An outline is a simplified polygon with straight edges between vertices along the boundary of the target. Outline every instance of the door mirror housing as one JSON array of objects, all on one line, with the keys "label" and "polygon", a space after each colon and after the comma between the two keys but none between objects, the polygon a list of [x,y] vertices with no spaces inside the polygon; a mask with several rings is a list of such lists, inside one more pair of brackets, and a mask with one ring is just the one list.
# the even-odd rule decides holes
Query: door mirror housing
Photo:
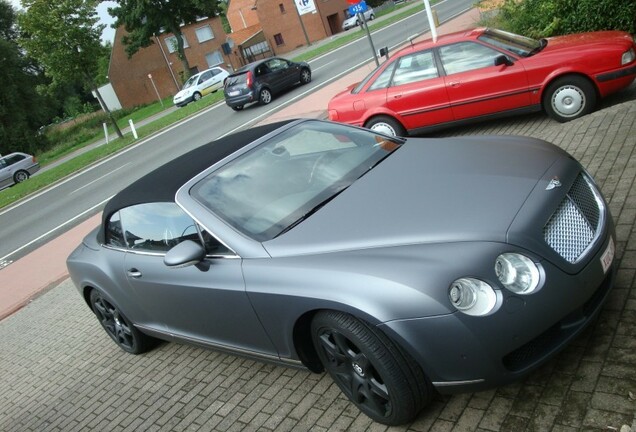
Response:
[{"label": "door mirror housing", "polygon": [[498,56],[494,59],[494,65],[497,66],[504,65],[508,66],[512,66],[514,64],[511,60],[510,58],[503,54]]},{"label": "door mirror housing", "polygon": [[164,258],[164,264],[171,268],[181,268],[200,263],[205,257],[206,253],[204,248],[200,244],[190,240],[185,240],[172,248],[167,252]]}]

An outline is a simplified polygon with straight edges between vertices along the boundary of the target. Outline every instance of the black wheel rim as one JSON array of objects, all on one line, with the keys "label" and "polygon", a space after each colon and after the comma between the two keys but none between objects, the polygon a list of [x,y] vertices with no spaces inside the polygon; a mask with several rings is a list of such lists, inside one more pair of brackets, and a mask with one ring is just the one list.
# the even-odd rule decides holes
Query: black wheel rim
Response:
[{"label": "black wheel rim", "polygon": [[16,181],[19,183],[24,181],[27,179],[27,175],[23,172],[20,172],[16,174]]},{"label": "black wheel rim", "polygon": [[135,344],[134,336],[131,330],[130,324],[127,321],[120,313],[117,308],[100,296],[97,296],[93,304],[95,313],[98,319],[105,330],[117,344],[125,349],[132,350]]},{"label": "black wheel rim", "polygon": [[358,406],[381,417],[387,417],[391,412],[391,404],[388,390],[376,369],[363,352],[350,340],[338,331],[331,329],[323,329],[319,334],[319,342],[327,360],[325,366],[344,393]]}]

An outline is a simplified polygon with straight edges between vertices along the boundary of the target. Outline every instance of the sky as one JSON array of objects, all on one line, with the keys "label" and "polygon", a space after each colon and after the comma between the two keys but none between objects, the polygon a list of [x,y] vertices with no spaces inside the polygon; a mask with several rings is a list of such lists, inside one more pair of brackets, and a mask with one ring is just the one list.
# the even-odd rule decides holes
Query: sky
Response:
[{"label": "sky", "polygon": [[[100,3],[97,9],[101,24],[107,25],[102,34],[102,41],[108,41],[112,42],[114,38],[115,33],[115,29],[113,29],[109,26],[114,22],[114,19],[108,14],[107,9],[116,5],[116,2],[110,1],[105,1]],[[22,9],[21,5],[20,0],[9,0],[13,7],[18,10]]]}]

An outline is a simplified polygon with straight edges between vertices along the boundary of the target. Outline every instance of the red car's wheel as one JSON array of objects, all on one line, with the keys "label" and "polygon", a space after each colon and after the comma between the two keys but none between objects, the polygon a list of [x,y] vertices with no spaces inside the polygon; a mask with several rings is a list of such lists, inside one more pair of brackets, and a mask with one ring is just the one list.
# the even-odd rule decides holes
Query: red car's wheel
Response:
[{"label": "red car's wheel", "polygon": [[575,119],[592,112],[596,103],[596,92],[592,83],[584,77],[572,75],[559,78],[549,85],[544,95],[543,102],[544,109],[549,116],[560,122],[566,122]]},{"label": "red car's wheel", "polygon": [[393,136],[405,136],[406,132],[403,126],[396,120],[391,117],[385,116],[377,116],[370,119],[365,125],[365,127],[372,130],[386,135]]}]

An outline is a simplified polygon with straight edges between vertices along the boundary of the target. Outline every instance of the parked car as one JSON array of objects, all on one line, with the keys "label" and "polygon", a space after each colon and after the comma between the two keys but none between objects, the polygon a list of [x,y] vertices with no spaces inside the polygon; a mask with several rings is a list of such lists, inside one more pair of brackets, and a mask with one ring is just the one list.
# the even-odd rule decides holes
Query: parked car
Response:
[{"label": "parked car", "polygon": [[39,164],[34,156],[19,152],[16,152],[0,157],[0,190],[26,180],[41,168]]},{"label": "parked car", "polygon": [[258,102],[264,105],[270,103],[274,95],[292,87],[298,83],[305,84],[311,82],[311,69],[308,63],[302,62],[293,62],[282,58],[272,57],[251,63],[241,68],[227,78],[224,90],[226,104],[236,111],[242,110],[247,103]]},{"label": "parked car", "polygon": [[179,107],[184,106],[193,101],[197,101],[207,94],[212,93],[223,87],[224,80],[228,77],[229,73],[224,69],[220,67],[214,67],[191,76],[185,83],[181,91],[176,94],[173,99],[173,104]]},{"label": "parked car", "polygon": [[362,126],[399,136],[409,133],[421,133],[444,127],[506,115],[518,114],[543,110],[555,120],[563,122],[578,118],[592,111],[598,99],[629,86],[636,76],[636,44],[633,37],[627,33],[616,31],[585,33],[537,40],[493,29],[482,28],[440,37],[437,42],[427,41],[415,44],[399,51],[362,81],[332,98],[328,105],[329,119],[353,125]]},{"label": "parked car", "polygon": [[[342,28],[345,31],[349,29],[360,25],[361,22],[357,14],[350,17],[343,21]],[[370,6],[364,13],[364,18],[367,22],[375,19],[374,11]]]},{"label": "parked car", "polygon": [[364,129],[318,120],[295,120],[262,126],[222,138],[173,160],[119,192],[106,205],[101,226],[87,236],[67,260],[71,278],[109,336],[125,351],[138,355],[151,347],[155,338],[187,342],[319,372],[327,370],[346,396],[373,420],[392,425],[411,421],[434,394],[481,390],[515,381],[543,363],[572,341],[600,311],[615,280],[615,233],[609,209],[592,177],[568,153],[544,141],[523,137],[393,138]]}]

